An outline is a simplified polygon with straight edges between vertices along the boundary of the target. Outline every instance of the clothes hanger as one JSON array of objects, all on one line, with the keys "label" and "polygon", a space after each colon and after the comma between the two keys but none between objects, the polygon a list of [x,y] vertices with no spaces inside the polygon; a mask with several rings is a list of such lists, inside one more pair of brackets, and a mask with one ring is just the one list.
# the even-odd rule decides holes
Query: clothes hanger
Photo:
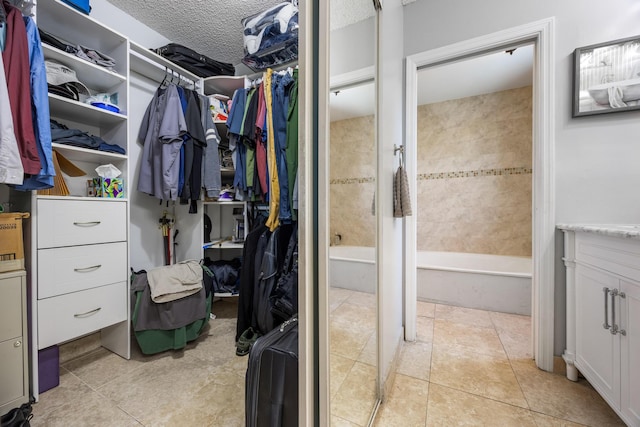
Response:
[{"label": "clothes hanger", "polygon": [[166,86],[167,79],[168,75],[168,69],[165,65],[165,72],[163,80],[161,82],[159,87],[161,88],[165,88]]},{"label": "clothes hanger", "polygon": [[10,4],[17,8],[21,11],[24,16],[33,16],[32,9],[35,5],[34,1],[30,0],[8,0]]},{"label": "clothes hanger", "polygon": [[6,19],[6,13],[5,9],[3,5],[0,5],[0,28],[7,22]]}]

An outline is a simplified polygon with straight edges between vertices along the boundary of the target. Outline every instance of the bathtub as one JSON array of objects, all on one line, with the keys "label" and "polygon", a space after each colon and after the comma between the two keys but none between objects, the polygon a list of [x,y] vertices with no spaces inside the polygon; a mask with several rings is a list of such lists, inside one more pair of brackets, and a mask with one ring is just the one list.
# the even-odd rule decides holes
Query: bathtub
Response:
[{"label": "bathtub", "polygon": [[[416,257],[417,271],[417,296],[420,300],[479,309],[526,315],[531,315],[531,279],[532,263],[530,257],[521,257],[445,252],[418,252]],[[375,249],[371,247],[337,246],[329,247],[329,278],[331,286],[371,293],[375,293],[376,282]]]},{"label": "bathtub", "polygon": [[417,271],[417,298],[421,300],[478,309],[525,315],[531,315],[531,282],[532,262],[530,257],[522,257],[446,252],[418,252],[416,257]]},{"label": "bathtub", "polygon": [[338,245],[329,247],[329,282],[330,286],[370,293],[375,293],[376,287],[375,247],[348,246]]}]

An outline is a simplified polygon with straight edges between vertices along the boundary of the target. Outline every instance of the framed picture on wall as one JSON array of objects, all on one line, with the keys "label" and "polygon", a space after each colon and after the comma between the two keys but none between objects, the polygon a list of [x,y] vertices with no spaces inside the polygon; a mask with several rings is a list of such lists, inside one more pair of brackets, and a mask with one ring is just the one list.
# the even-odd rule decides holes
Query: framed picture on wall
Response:
[{"label": "framed picture on wall", "polygon": [[634,110],[640,109],[640,36],[628,38],[577,48],[574,52],[574,88],[573,117]]}]

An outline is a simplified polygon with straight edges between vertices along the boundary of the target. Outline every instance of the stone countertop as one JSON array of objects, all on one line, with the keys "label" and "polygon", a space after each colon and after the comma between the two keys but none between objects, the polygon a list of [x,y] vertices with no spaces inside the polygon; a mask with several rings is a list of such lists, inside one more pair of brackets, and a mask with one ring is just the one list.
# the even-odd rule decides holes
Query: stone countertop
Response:
[{"label": "stone countertop", "polygon": [[621,238],[640,239],[640,224],[556,224],[557,229],[565,230],[587,232],[613,237]]}]

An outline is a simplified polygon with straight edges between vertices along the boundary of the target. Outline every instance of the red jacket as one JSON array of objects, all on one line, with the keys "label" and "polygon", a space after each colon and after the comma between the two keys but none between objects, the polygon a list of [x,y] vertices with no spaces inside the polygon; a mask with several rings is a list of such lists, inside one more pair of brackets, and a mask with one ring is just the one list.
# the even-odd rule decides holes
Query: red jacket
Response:
[{"label": "red jacket", "polygon": [[14,130],[18,145],[25,174],[33,174],[37,175],[40,171],[41,167],[33,125],[31,102],[30,69],[28,43],[26,29],[21,12],[6,1],[2,1],[7,15],[7,31],[5,49],[2,53],[9,95],[10,106],[13,118]]}]

